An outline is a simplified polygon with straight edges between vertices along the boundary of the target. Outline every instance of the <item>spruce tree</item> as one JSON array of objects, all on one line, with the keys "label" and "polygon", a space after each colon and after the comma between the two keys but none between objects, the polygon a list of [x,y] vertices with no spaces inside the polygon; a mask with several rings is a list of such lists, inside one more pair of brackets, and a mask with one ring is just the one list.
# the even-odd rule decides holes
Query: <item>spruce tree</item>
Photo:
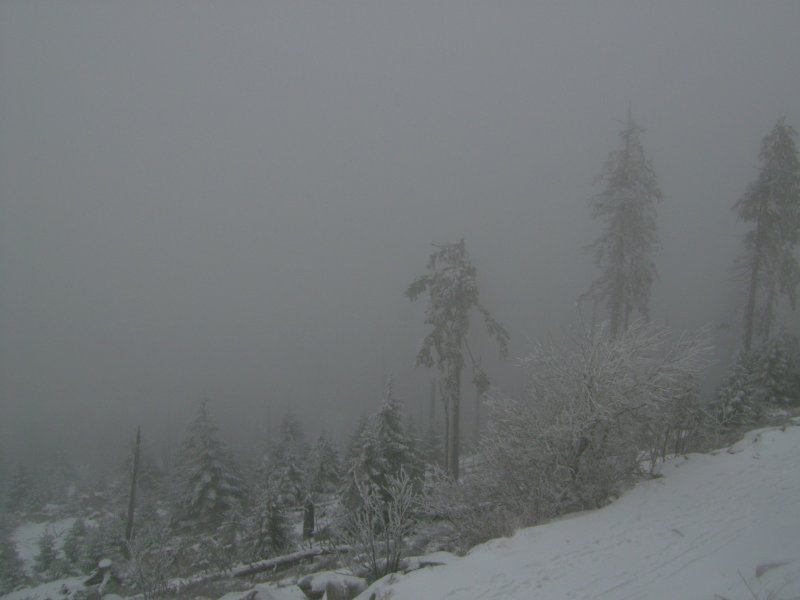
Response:
[{"label": "spruce tree", "polygon": [[83,548],[86,542],[88,531],[84,520],[78,517],[75,521],[66,536],[64,541],[63,550],[65,558],[70,565],[74,567],[79,567],[83,560]]},{"label": "spruce tree", "polygon": [[750,351],[755,336],[759,336],[764,343],[769,339],[773,328],[778,297],[785,294],[793,311],[796,306],[796,292],[800,277],[800,266],[793,252],[800,235],[800,163],[795,142],[796,132],[782,117],[762,141],[760,154],[761,168],[757,179],[748,188],[745,194],[733,207],[740,219],[753,227],[745,236],[746,253],[743,258],[748,281],[744,320],[744,352]]},{"label": "spruce tree", "polygon": [[424,339],[416,358],[417,366],[436,367],[442,375],[442,388],[445,398],[446,427],[445,452],[448,474],[457,480],[459,474],[461,377],[466,355],[470,357],[474,373],[473,382],[482,394],[488,387],[488,379],[475,360],[467,341],[470,314],[474,309],[481,314],[489,334],[496,340],[502,357],[506,355],[509,336],[504,328],[479,301],[476,268],[468,257],[463,239],[456,243],[435,245],[436,251],[430,255],[426,274],[415,279],[406,290],[406,295],[413,301],[427,292],[429,301],[424,322],[432,328]]},{"label": "spruce tree", "polygon": [[250,555],[243,558],[254,561],[282,554],[290,549],[292,545],[292,540],[290,526],[284,508],[275,491],[267,485],[253,507],[247,523],[247,543]]},{"label": "spruce tree", "polygon": [[21,587],[27,582],[27,578],[22,560],[19,556],[16,545],[10,535],[10,531],[5,529],[0,536],[0,595],[9,593]]},{"label": "spruce tree", "polygon": [[34,568],[37,573],[44,574],[49,574],[56,565],[58,558],[55,542],[56,543],[55,537],[49,529],[46,529],[37,542],[38,553],[35,557],[35,561]]},{"label": "spruce tree", "polygon": [[300,425],[292,412],[288,410],[281,424],[281,437],[279,442],[271,448],[268,477],[271,488],[277,495],[277,500],[285,505],[298,505],[303,502],[309,490],[308,455],[308,449],[305,443]]},{"label": "spruce tree", "polygon": [[401,402],[394,395],[391,380],[389,380],[384,391],[383,401],[380,410],[369,419],[361,430],[351,460],[348,483],[344,496],[345,505],[351,508],[357,506],[361,500],[358,487],[366,485],[378,491],[385,501],[391,479],[399,477],[402,470],[415,488],[422,477],[423,466],[417,443],[406,427],[401,409]]},{"label": "spruce tree", "polygon": [[178,457],[176,469],[177,489],[173,518],[173,522],[180,527],[186,527],[203,530],[213,529],[221,524],[227,513],[245,502],[245,484],[231,455],[223,443],[218,439],[217,428],[210,416],[205,402],[201,406],[195,419],[189,428]]},{"label": "spruce tree", "polygon": [[616,338],[626,329],[635,310],[647,319],[651,286],[656,276],[656,268],[651,256],[657,240],[655,218],[655,207],[662,197],[651,162],[646,157],[640,138],[644,131],[633,118],[630,111],[620,136],[620,147],[610,152],[598,180],[604,184],[604,190],[590,199],[592,218],[602,220],[606,229],[589,248],[594,252],[596,265],[602,272],[584,296],[606,305],[609,315],[611,337]]},{"label": "spruce tree", "polygon": [[311,482],[310,487],[312,492],[316,494],[331,493],[337,489],[341,481],[341,466],[339,456],[336,449],[328,436],[324,433],[319,436],[315,445],[311,453],[310,461],[311,465]]},{"label": "spruce tree", "polygon": [[386,487],[389,477],[398,477],[402,468],[412,481],[418,480],[421,475],[422,467],[417,442],[405,424],[401,408],[401,401],[395,397],[391,379],[389,379],[385,388],[382,407],[376,416],[375,428],[379,451],[382,458],[384,471],[381,475],[380,487]]},{"label": "spruce tree", "polygon": [[23,510],[30,507],[34,494],[34,489],[33,480],[28,470],[23,464],[19,464],[12,480],[6,501],[6,506],[9,512],[15,512]]}]

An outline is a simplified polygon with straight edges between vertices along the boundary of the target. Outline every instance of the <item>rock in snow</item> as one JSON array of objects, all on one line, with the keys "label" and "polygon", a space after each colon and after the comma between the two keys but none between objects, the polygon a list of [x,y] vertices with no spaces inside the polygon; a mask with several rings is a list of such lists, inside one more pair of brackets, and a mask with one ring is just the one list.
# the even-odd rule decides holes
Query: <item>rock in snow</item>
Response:
[{"label": "rock in snow", "polygon": [[332,571],[325,571],[312,574],[302,578],[297,585],[310,600],[318,600],[327,594],[327,600],[351,600],[367,588],[367,582],[361,578]]}]

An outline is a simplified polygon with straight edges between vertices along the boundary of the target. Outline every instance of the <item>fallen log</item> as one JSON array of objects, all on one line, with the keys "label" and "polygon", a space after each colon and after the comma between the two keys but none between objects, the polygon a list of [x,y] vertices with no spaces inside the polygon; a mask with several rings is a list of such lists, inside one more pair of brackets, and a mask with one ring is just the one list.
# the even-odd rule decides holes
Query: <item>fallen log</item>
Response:
[{"label": "fallen log", "polygon": [[[203,574],[187,578],[178,578],[170,580],[163,592],[164,595],[177,594],[195,586],[200,585],[221,579],[245,577],[269,570],[292,565],[314,557],[327,554],[344,553],[350,550],[350,546],[340,546],[327,548],[317,547],[309,548],[285,555],[246,564],[242,564],[226,569]],[[143,594],[138,594],[129,598],[129,600],[144,600]]]}]

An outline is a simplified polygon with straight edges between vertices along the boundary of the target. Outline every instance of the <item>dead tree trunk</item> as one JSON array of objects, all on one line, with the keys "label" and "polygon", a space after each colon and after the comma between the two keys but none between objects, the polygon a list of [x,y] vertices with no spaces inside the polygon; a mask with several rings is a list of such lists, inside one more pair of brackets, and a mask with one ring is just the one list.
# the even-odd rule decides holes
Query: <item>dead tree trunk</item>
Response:
[{"label": "dead tree trunk", "polygon": [[130,489],[125,534],[126,548],[125,552],[128,553],[127,547],[131,544],[132,538],[134,519],[136,492],[138,475],[140,451],[140,427],[137,427],[136,439],[135,443],[133,461],[133,466],[131,478],[131,485]]}]

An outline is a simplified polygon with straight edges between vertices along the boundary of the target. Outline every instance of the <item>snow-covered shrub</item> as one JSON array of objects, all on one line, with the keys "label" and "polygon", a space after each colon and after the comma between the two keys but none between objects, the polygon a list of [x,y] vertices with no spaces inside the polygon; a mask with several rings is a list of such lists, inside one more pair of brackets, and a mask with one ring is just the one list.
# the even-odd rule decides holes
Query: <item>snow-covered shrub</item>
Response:
[{"label": "snow-covered shrub", "polygon": [[414,510],[417,502],[417,492],[412,481],[402,468],[397,476],[389,476],[385,488],[380,488],[368,478],[362,478],[356,481],[356,487],[360,496],[360,506],[354,510],[349,510],[343,515],[335,529],[334,537],[340,542],[353,548],[346,556],[355,574],[363,573],[371,582],[389,573],[397,571],[405,550],[405,538],[411,532],[415,522]]},{"label": "snow-covered shrub", "polygon": [[491,539],[512,534],[515,529],[533,521],[521,514],[512,512],[506,504],[497,501],[496,491],[485,485],[478,471],[467,474],[457,482],[438,468],[429,472],[426,476],[420,504],[420,512],[425,519],[446,524],[446,529],[437,533],[440,548],[464,553],[472,547]]},{"label": "snow-covered shrub", "polygon": [[164,594],[168,587],[168,579],[175,571],[176,554],[173,546],[174,542],[170,537],[168,528],[159,523],[139,530],[128,546],[128,552],[130,557],[128,578],[132,581],[134,587],[148,600]]},{"label": "snow-covered shrub", "polygon": [[714,405],[714,414],[722,426],[748,425],[759,422],[764,417],[764,411],[770,408],[791,406],[800,403],[800,346],[796,337],[785,335],[767,342],[759,348],[752,351],[740,353],[730,370],[725,381],[720,389]]},{"label": "snow-covered shrub", "polygon": [[708,348],[703,335],[681,337],[675,344],[669,344],[669,333],[636,323],[616,338],[600,333],[537,346],[523,361],[529,372],[529,395],[523,400],[506,398],[491,400],[489,428],[480,445],[480,459],[476,466],[475,485],[484,491],[472,494],[491,512],[503,511],[532,523],[569,511],[600,506],[619,491],[620,486],[639,474],[641,453],[654,445],[654,432],[659,432],[661,443],[667,430],[681,431],[685,417],[683,408],[696,376],[704,366]]}]

